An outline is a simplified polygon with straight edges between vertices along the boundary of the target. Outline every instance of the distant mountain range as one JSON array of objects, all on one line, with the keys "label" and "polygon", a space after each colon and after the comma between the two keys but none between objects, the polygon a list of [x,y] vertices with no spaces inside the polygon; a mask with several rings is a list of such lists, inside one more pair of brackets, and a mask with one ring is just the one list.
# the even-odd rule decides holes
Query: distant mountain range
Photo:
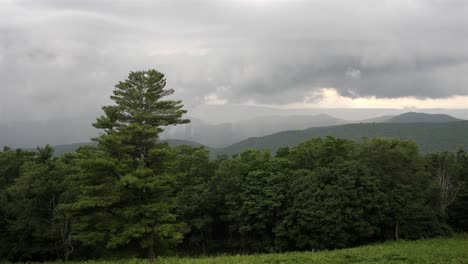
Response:
[{"label": "distant mountain range", "polygon": [[448,115],[442,114],[430,114],[424,113],[408,112],[400,115],[392,116],[385,116],[364,120],[359,123],[325,127],[321,128],[310,128],[303,130],[295,130],[285,131],[262,137],[254,137],[239,142],[225,148],[215,150],[216,155],[226,154],[230,155],[240,153],[244,148],[263,149],[268,149],[275,151],[280,147],[296,145],[304,141],[315,137],[332,136],[355,140],[360,140],[365,137],[392,137],[413,140],[419,145],[422,152],[443,151],[454,151],[458,148],[462,147],[468,150],[468,121],[458,119]]},{"label": "distant mountain range", "polygon": [[236,154],[247,148],[256,149],[269,149],[275,152],[279,147],[289,146],[293,146],[309,139],[317,137],[332,136],[355,140],[360,140],[365,137],[390,137],[413,140],[419,145],[422,152],[445,151],[455,151],[461,147],[468,150],[468,121],[461,121],[457,122],[437,123],[434,122],[420,123],[369,123],[351,124],[319,128],[311,128],[303,130],[296,130],[286,131],[262,137],[250,138],[239,142],[225,148],[214,150],[217,155],[225,154],[229,155]]},{"label": "distant mountain range", "polygon": [[369,119],[362,120],[357,123],[382,123],[386,122],[392,118],[396,116],[394,115],[383,115],[385,116],[381,116]]},{"label": "distant mountain range", "polygon": [[[330,126],[352,123],[379,123],[384,122],[389,118],[415,110],[372,108],[317,108],[287,109],[262,106],[236,105],[231,104],[221,105],[201,105],[189,107],[189,117],[193,121],[189,125],[169,127],[162,138],[169,139],[173,138],[193,141],[213,147],[221,148],[251,137],[259,137],[287,130],[300,130],[313,127]],[[16,148],[31,148],[48,144],[53,145],[61,145],[76,142],[87,142],[91,138],[97,136],[99,131],[91,126],[100,112],[92,113],[85,111],[57,119],[44,120],[24,119],[15,119],[14,113],[9,114],[5,112],[0,121],[0,147],[5,146]],[[437,109],[422,109],[418,111],[430,114],[446,114],[454,117],[468,120],[468,109]],[[202,116],[202,120],[195,118]]]},{"label": "distant mountain range", "polygon": [[383,122],[390,123],[418,123],[416,122],[422,123],[420,122],[429,123],[442,123],[451,122],[462,121],[462,119],[455,118],[449,115],[443,114],[431,114],[411,112],[407,112],[409,113],[404,113],[400,115],[394,116]]},{"label": "distant mountain range", "polygon": [[162,138],[174,138],[197,142],[213,147],[224,147],[247,138],[254,137],[263,136],[282,131],[292,129],[304,129],[312,127],[318,127],[331,126],[349,123],[348,121],[323,114],[319,115],[304,115],[282,116],[271,116],[259,117],[243,121],[218,124],[214,125],[206,123],[198,119],[192,119],[190,124],[174,126],[168,127],[162,135]]},{"label": "distant mountain range", "polygon": [[[352,122],[337,118],[324,114],[308,116],[306,115],[282,116],[272,116],[260,117],[244,121],[214,125],[207,124],[197,119],[192,120],[191,124],[173,127],[170,127],[163,135],[164,138],[176,138],[200,143],[215,148],[225,148],[230,145],[243,140],[253,137],[261,137],[287,130],[301,130],[310,128],[327,127],[353,123]],[[360,121],[356,123],[441,123],[461,121],[463,120],[444,114],[431,114],[423,113],[410,112],[397,115],[388,115]]]},{"label": "distant mountain range", "polygon": [[360,121],[360,123],[422,123],[420,122],[429,123],[441,123],[450,122],[463,121],[463,119],[459,119],[446,114],[432,114],[412,112],[408,112],[398,115],[387,115]]},{"label": "distant mountain range", "polygon": [[[238,122],[238,128],[243,128],[243,135],[259,133],[265,133],[277,130],[288,124],[293,127],[307,127],[309,123],[317,126],[304,129],[296,129],[288,130],[257,137],[244,138],[226,147],[213,148],[208,144],[202,144],[195,140],[177,139],[163,139],[173,146],[185,145],[196,146],[204,146],[210,149],[213,156],[225,154],[229,155],[236,154],[247,148],[258,149],[269,149],[275,152],[279,147],[296,145],[304,141],[315,137],[332,136],[356,140],[360,140],[365,137],[392,137],[413,140],[419,144],[421,151],[425,152],[440,151],[454,151],[461,147],[468,149],[468,121],[441,114],[429,114],[409,112],[400,115],[392,116],[386,116],[360,121],[359,123],[345,124],[346,121],[326,115],[257,118],[247,121]],[[235,130],[230,125],[208,125],[200,124],[199,128],[186,126],[187,133],[194,138],[204,138],[200,133],[206,129],[213,128],[208,134],[220,141],[226,136],[233,135]],[[55,146],[55,155],[74,151],[81,146],[92,143],[77,143],[79,144],[59,145]],[[179,134],[172,131],[175,135],[183,136],[188,134]],[[216,135],[216,133],[226,133],[223,135]],[[254,129],[257,127],[263,127],[263,129]],[[249,130],[248,125],[254,127]],[[242,138],[238,134],[235,138]]]}]

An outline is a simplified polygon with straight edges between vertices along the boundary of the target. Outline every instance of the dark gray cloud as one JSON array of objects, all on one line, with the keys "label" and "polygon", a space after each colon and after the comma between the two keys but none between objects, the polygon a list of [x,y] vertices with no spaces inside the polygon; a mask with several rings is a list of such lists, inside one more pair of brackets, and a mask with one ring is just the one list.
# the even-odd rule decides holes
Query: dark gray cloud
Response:
[{"label": "dark gray cloud", "polygon": [[5,120],[26,117],[37,119],[95,115],[101,105],[106,103],[115,83],[126,77],[127,71],[154,68],[166,73],[169,85],[177,90],[176,96],[183,99],[189,108],[203,104],[206,96],[215,95],[232,103],[255,102],[269,104],[284,104],[302,100],[308,92],[325,87],[334,87],[343,95],[351,97],[370,96],[392,98],[411,96],[422,98],[442,98],[458,95],[468,95],[468,11],[468,2],[464,0],[352,0],[348,1],[328,0],[319,1],[277,0],[221,0],[217,1],[179,0],[94,1],[28,0],[20,1],[0,0],[0,118]]}]

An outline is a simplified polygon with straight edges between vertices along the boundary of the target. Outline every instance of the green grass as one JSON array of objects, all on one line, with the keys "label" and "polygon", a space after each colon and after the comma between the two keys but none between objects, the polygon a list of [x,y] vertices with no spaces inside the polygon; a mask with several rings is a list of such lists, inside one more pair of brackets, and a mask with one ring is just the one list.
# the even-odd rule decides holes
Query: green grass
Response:
[{"label": "green grass", "polygon": [[347,249],[317,252],[298,252],[275,254],[243,255],[192,258],[186,257],[169,257],[159,258],[153,261],[133,259],[129,260],[70,262],[68,263],[87,264],[108,264],[112,263],[131,264],[144,264],[148,263],[163,264],[186,264],[190,263],[199,264],[255,264],[259,263],[278,264],[313,263],[423,263],[468,263],[468,234],[463,234],[448,238],[440,238],[412,241],[387,242],[379,244]]}]

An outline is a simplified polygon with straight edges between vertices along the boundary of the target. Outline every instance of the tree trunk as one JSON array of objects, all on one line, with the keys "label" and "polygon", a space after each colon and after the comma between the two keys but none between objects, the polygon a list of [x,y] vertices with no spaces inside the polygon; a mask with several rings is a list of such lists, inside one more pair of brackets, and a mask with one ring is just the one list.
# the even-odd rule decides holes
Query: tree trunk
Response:
[{"label": "tree trunk", "polygon": [[152,260],[153,259],[156,257],[154,249],[154,247],[152,244],[149,248],[148,246],[147,253],[147,258]]},{"label": "tree trunk", "polygon": [[146,257],[147,259],[151,259],[151,260],[155,258],[156,256],[154,249],[154,238],[152,235],[151,238],[150,243],[147,249]]},{"label": "tree trunk", "polygon": [[399,222],[397,221],[395,221],[395,240],[399,240]]},{"label": "tree trunk", "polygon": [[206,254],[205,239],[203,233],[203,232],[200,228],[200,234],[202,243],[202,247],[203,253],[205,256]]}]

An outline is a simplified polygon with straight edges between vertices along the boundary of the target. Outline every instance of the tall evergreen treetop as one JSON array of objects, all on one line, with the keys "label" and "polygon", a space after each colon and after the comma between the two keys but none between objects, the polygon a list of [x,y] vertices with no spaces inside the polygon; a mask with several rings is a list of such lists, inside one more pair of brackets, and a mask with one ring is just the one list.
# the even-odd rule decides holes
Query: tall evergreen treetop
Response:
[{"label": "tall evergreen treetop", "polygon": [[163,73],[151,69],[146,71],[130,72],[127,80],[121,81],[116,85],[111,98],[116,104],[102,107],[104,114],[92,125],[99,129],[103,129],[105,133],[93,140],[98,141],[101,148],[112,153],[122,155],[122,152],[129,154],[135,159],[147,157],[150,149],[156,145],[160,133],[164,131],[164,126],[174,125],[187,123],[190,121],[182,117],[187,111],[182,109],[181,101],[171,100],[161,100],[165,97],[173,94],[175,90],[165,88],[166,84],[166,80]]}]

